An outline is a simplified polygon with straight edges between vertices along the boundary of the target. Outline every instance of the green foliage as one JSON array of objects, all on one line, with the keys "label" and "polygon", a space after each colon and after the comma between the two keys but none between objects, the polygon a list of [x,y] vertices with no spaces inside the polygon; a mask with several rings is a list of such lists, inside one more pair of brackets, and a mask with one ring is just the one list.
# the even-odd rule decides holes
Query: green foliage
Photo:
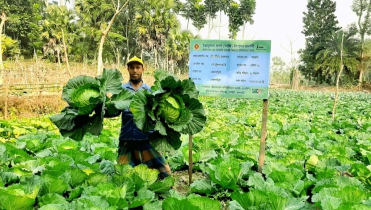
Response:
[{"label": "green foliage", "polygon": [[[129,91],[121,87],[122,75],[118,70],[110,69],[104,69],[103,74],[95,78],[88,76],[78,76],[69,80],[63,89],[62,97],[69,105],[58,114],[50,117],[50,119],[59,129],[62,135],[79,141],[83,139],[84,135],[88,132],[95,135],[99,135],[101,133],[103,126],[103,118],[106,111],[109,113],[114,114],[129,107],[129,102],[132,96]],[[106,95],[109,93],[114,94],[110,99]]]},{"label": "green foliage", "polygon": [[0,2],[0,7],[5,13],[8,17],[6,24],[6,30],[4,30],[5,35],[18,42],[20,47],[21,52],[25,57],[29,57],[33,56],[34,50],[42,50],[41,28],[39,25],[43,17],[42,16],[45,5],[44,1],[40,0],[31,0],[27,1],[17,0],[6,0]]},{"label": "green foliage", "polygon": [[341,61],[344,66],[345,71],[345,75],[348,77],[354,78],[354,76],[358,70],[359,61],[357,59],[357,55],[360,49],[360,45],[359,41],[355,37],[356,33],[356,29],[354,27],[347,30],[340,30],[334,33],[328,41],[324,47],[324,49],[318,52],[316,59],[318,62],[315,66],[315,71],[322,70],[322,76],[328,83],[333,84],[337,83],[335,79],[339,72],[341,67]]},{"label": "green foliage", "polygon": [[229,38],[234,39],[236,39],[237,35],[237,34],[240,30],[240,27],[248,22],[251,24],[254,22],[252,18],[252,17],[255,12],[256,3],[255,0],[246,0],[240,1],[240,4],[232,0],[229,3],[229,8],[228,6],[227,14],[229,18]]},{"label": "green foliage", "polygon": [[160,136],[165,136],[166,140],[174,149],[178,149],[180,146],[180,133],[192,135],[201,131],[205,124],[206,118],[202,104],[198,98],[198,92],[193,81],[189,79],[181,81],[177,78],[162,71],[156,71],[155,76],[156,81],[152,88],[153,93],[143,90],[138,91],[134,96],[130,105],[130,110],[134,116],[134,121],[139,129],[140,129],[144,132],[148,132],[154,129],[159,133],[160,137],[151,137],[151,141],[163,138]]},{"label": "green foliage", "polygon": [[4,57],[13,57],[20,54],[20,48],[19,50],[18,42],[5,35],[2,35],[2,52]]},{"label": "green foliage", "polygon": [[[261,101],[245,99],[199,97],[208,119],[202,131],[194,135],[193,142],[194,178],[187,195],[180,195],[177,191],[186,184],[178,174],[187,174],[184,168],[188,163],[188,144],[184,142],[188,135],[181,136],[183,142],[179,150],[166,153],[167,159],[172,167],[173,175],[162,180],[158,180],[158,171],[142,165],[133,168],[129,165],[116,165],[117,137],[121,124],[118,119],[105,119],[105,128],[99,136],[87,134],[83,141],[74,141],[49,131],[49,123],[43,120],[32,119],[16,122],[8,121],[0,122],[0,128],[4,128],[0,145],[0,209],[123,209],[132,208],[155,209],[271,209],[346,209],[357,210],[370,208],[371,188],[370,168],[371,152],[371,122],[371,98],[369,94],[361,93],[343,93],[339,106],[339,117],[334,121],[328,111],[332,109],[332,93],[279,90],[271,90],[268,120],[268,135],[265,162],[262,173],[257,172],[261,123]],[[10,132],[16,128],[25,129],[24,133],[16,137]],[[105,154],[114,152],[115,158]]]},{"label": "green foliage", "polygon": [[331,0],[309,0],[307,6],[307,12],[304,12],[304,19],[303,17],[304,28],[302,32],[306,38],[306,44],[304,49],[300,51],[301,57],[303,64],[299,66],[299,69],[304,76],[309,80],[315,81],[319,83],[329,82],[329,78],[331,78],[331,75],[327,75],[323,68],[315,68],[316,65],[320,65],[322,62],[317,60],[319,52],[326,49],[331,38],[334,33],[339,30],[339,27],[337,26],[338,22],[335,15],[336,3]]}]

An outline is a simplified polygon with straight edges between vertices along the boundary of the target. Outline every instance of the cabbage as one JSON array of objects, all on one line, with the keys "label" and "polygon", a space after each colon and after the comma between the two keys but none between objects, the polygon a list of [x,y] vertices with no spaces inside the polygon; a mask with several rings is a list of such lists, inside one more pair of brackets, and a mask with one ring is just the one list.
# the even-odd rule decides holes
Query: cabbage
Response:
[{"label": "cabbage", "polygon": [[[132,97],[132,92],[122,88],[121,82],[123,79],[120,71],[113,69],[104,69],[103,74],[95,78],[88,76],[78,76],[69,80],[63,89],[62,98],[69,104],[59,114],[51,116],[50,119],[58,128],[61,134],[66,137],[69,137],[75,140],[82,140],[85,134],[89,132],[94,135],[98,135],[102,132],[104,115],[106,110],[110,113],[115,113],[119,110],[123,110],[129,108],[130,101]],[[109,100],[106,95],[108,92],[113,94]]]},{"label": "cabbage", "polygon": [[139,129],[144,132],[157,131],[155,134],[150,136],[150,141],[162,146],[166,148],[164,141],[175,149],[179,148],[181,144],[180,138],[181,134],[188,134],[192,135],[201,131],[205,125],[206,117],[202,104],[198,99],[198,92],[193,81],[188,79],[181,81],[174,76],[162,71],[155,71],[155,81],[154,86],[151,87],[152,92],[145,90],[141,90],[135,93],[130,105],[130,109],[134,116],[134,121]]},{"label": "cabbage", "polygon": [[314,172],[315,170],[316,165],[317,165],[319,160],[317,155],[311,155],[309,159],[306,162],[305,168],[309,171],[310,171]]},{"label": "cabbage", "polygon": [[90,104],[89,99],[92,98],[96,98],[100,97],[100,94],[99,89],[94,88],[88,89],[80,88],[75,91],[72,96],[72,101],[77,107],[81,107],[86,106]]},{"label": "cabbage", "polygon": [[163,112],[163,116],[166,121],[172,123],[173,123],[179,118],[180,114],[180,107],[179,102],[173,97],[169,96],[164,100],[166,100],[164,104],[163,102],[160,106]]}]

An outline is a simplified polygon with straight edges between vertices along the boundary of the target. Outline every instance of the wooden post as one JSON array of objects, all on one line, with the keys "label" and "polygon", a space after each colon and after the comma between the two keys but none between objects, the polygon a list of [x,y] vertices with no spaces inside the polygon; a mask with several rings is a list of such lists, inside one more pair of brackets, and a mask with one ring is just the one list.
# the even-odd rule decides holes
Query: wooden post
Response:
[{"label": "wooden post", "polygon": [[268,103],[268,99],[263,99],[263,105],[262,120],[261,137],[260,146],[259,159],[258,172],[261,173],[262,173],[262,168],[264,164],[265,154],[266,139],[267,133],[267,121]]},{"label": "wooden post", "polygon": [[192,141],[193,143],[192,137],[193,139],[192,135],[189,135],[189,186],[192,182],[192,171],[193,167],[192,152],[192,143],[193,145]]}]

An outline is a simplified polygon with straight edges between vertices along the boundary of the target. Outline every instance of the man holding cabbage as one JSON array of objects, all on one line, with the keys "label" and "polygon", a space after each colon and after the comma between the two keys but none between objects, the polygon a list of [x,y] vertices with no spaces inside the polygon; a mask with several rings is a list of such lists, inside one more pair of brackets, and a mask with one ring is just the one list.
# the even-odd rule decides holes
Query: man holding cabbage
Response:
[{"label": "man holding cabbage", "polygon": [[[133,118],[133,114],[128,109],[123,111],[122,112],[122,121],[121,130],[119,138],[118,159],[118,164],[129,164],[133,167],[140,164],[146,164],[150,168],[155,168],[159,170],[160,174],[159,173],[160,178],[164,178],[171,175],[171,171],[169,166],[166,162],[164,158],[151,146],[148,139],[152,132],[147,133],[143,133],[136,125]],[[144,89],[151,91],[151,87],[143,82],[142,77],[144,70],[144,66],[143,61],[139,58],[134,56],[127,63],[127,69],[130,77],[128,82],[121,86],[125,89],[135,92],[139,90]],[[110,115],[109,117],[119,116],[120,112],[116,115]]]}]

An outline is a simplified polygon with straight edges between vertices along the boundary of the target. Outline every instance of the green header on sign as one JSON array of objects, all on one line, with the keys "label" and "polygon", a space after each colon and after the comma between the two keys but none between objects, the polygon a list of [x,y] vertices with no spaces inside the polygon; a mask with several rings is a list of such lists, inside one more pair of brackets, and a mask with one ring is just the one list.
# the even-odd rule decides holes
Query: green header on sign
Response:
[{"label": "green header on sign", "polygon": [[206,52],[210,51],[227,52],[253,52],[270,53],[271,49],[271,41],[269,40],[245,40],[247,41],[241,40],[243,41],[239,40],[238,41],[234,40],[191,40],[190,45],[190,51],[192,52],[201,51]]}]

